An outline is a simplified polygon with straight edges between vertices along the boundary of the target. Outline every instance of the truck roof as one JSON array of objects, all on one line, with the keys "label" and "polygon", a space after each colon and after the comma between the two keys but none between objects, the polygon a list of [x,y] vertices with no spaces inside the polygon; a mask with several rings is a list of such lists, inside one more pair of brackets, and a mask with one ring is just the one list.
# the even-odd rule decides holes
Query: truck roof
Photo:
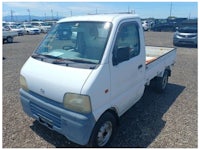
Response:
[{"label": "truck roof", "polygon": [[89,15],[77,16],[69,17],[59,20],[58,23],[64,22],[79,21],[93,21],[108,22],[113,22],[115,20],[119,20],[133,18],[139,18],[138,15],[134,14],[99,14],[97,15]]}]

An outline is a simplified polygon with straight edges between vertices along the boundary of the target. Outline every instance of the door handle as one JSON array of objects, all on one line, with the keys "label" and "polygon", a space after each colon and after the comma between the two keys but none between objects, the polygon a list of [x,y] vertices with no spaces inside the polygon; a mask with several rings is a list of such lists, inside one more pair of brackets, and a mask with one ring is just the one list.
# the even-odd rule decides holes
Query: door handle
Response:
[{"label": "door handle", "polygon": [[138,67],[138,69],[141,69],[143,66],[141,63]]}]

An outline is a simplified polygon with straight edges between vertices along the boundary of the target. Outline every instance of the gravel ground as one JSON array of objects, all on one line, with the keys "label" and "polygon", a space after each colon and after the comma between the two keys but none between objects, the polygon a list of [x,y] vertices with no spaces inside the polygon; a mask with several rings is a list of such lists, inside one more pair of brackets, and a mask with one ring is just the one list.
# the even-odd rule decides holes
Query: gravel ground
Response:
[{"label": "gravel ground", "polygon": [[[177,47],[177,61],[172,71],[172,75],[166,90],[163,94],[157,94],[150,87],[146,88],[144,95],[138,103],[137,103],[120,118],[121,124],[115,138],[111,144],[111,147],[133,147],[166,148],[197,148],[197,138],[198,134],[197,127],[197,54],[197,48],[183,47]],[[63,136],[41,125],[36,121],[28,117],[22,110],[19,95],[19,77],[20,69],[38,44],[45,35],[41,34],[42,35],[27,35],[15,38],[13,44],[3,44],[3,55],[6,59],[3,62],[3,148],[38,148],[71,147],[78,147],[80,146],[69,141]],[[145,32],[145,38],[147,45],[173,47],[172,42],[173,33],[163,32]]]}]

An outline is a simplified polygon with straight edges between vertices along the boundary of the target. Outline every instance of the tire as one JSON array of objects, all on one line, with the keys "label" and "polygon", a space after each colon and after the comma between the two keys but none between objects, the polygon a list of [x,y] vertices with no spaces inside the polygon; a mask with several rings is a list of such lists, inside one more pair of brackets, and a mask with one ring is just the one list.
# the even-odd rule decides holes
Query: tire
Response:
[{"label": "tire", "polygon": [[155,81],[154,80],[155,84],[154,83],[155,86],[155,90],[159,93],[161,93],[165,91],[166,87],[167,87],[169,74],[167,70],[166,69],[163,75],[163,77],[157,77],[154,79]]},{"label": "tire", "polygon": [[174,46],[178,46],[178,44],[174,42],[173,43]]},{"label": "tire", "polygon": [[115,117],[112,113],[108,112],[105,112],[100,118],[97,122],[94,128],[88,144],[89,147],[107,147],[109,145],[113,138],[115,133],[116,133],[117,129],[117,121]]},{"label": "tire", "polygon": [[173,42],[173,45],[176,46],[177,46],[177,44]]},{"label": "tire", "polygon": [[18,36],[23,36],[23,33],[19,33]]},{"label": "tire", "polygon": [[13,37],[7,37],[7,42],[9,43],[13,43]]}]

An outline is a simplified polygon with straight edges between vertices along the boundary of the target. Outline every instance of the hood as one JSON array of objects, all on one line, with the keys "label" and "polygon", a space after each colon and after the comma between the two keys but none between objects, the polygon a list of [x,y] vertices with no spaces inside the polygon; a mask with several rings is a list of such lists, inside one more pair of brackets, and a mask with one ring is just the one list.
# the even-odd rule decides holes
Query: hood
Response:
[{"label": "hood", "polygon": [[19,32],[24,30],[21,29],[12,29],[12,31],[16,31]]},{"label": "hood", "polygon": [[42,26],[40,27],[47,28],[51,28],[51,26]]},{"label": "hood", "polygon": [[32,30],[40,30],[37,28],[27,28],[25,29]]},{"label": "hood", "polygon": [[70,93],[81,93],[81,90],[85,82],[93,70],[89,69],[85,69],[62,66],[49,63],[37,60],[31,57],[27,60],[27,61],[22,68],[21,73],[25,78],[27,83],[28,89],[33,92],[53,100],[62,103],[65,93],[69,92]]},{"label": "hood", "polygon": [[185,38],[192,38],[197,37],[197,33],[183,33],[177,32],[174,34]]}]

